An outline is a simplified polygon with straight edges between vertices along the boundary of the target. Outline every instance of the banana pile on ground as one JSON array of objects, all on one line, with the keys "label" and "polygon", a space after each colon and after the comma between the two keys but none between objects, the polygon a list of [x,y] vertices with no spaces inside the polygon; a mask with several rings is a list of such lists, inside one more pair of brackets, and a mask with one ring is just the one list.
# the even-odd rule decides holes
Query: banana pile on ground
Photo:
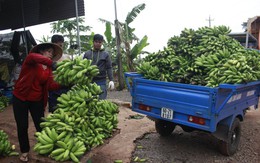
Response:
[{"label": "banana pile on ground", "polygon": [[236,84],[240,84],[258,80],[260,79],[260,55],[259,51],[251,49],[246,49],[236,40],[228,36],[230,29],[224,25],[211,28],[207,27],[202,27],[197,30],[189,29],[184,29],[179,36],[172,37],[168,40],[167,47],[160,51],[151,54],[144,58],[144,62],[137,68],[137,72],[144,75],[145,78],[149,79],[190,84],[203,85],[203,86],[216,87],[221,83]]},{"label": "banana pile on ground", "polygon": [[74,161],[75,162],[79,162],[79,161],[78,157],[82,156],[85,152],[86,148],[83,142],[78,140],[78,139],[73,137],[72,133],[64,131],[62,132],[56,132],[55,128],[50,129],[49,127],[45,127],[43,131],[41,132],[36,132],[38,143],[35,144],[34,149],[36,151],[40,154],[44,155],[49,154],[51,158],[52,158],[57,161],[65,161],[70,159]]},{"label": "banana pile on ground", "polygon": [[67,59],[57,63],[57,66],[56,70],[52,71],[55,76],[54,80],[59,83],[65,86],[70,86],[75,84],[79,84],[84,85],[85,83],[89,83],[93,80],[91,79],[98,74],[99,74],[99,70],[97,66],[95,65],[91,65],[92,61],[93,60],[83,59],[81,58],[83,57],[78,56],[73,59],[74,60]]},{"label": "banana pile on ground", "polygon": [[[45,121],[40,124],[44,131],[36,133],[38,143],[34,146],[34,150],[40,154],[48,155],[52,158],[57,161],[66,161],[71,159],[75,162],[78,162],[80,157],[87,151],[99,145],[103,144],[105,139],[111,136],[113,132],[113,129],[117,127],[118,121],[117,116],[118,110],[118,106],[110,101],[104,100],[98,100],[96,96],[90,97],[89,92],[83,91],[82,86],[75,85],[72,90],[68,91],[65,98],[64,95],[60,97],[58,107],[53,114],[49,114],[44,120]],[[78,98],[86,100],[82,102],[83,101]]]},{"label": "banana pile on ground", "polygon": [[0,156],[15,156],[19,155],[19,153],[14,151],[15,150],[15,146],[13,145],[11,145],[10,140],[9,142],[8,135],[2,130],[0,130]]},{"label": "banana pile on ground", "polygon": [[9,98],[5,96],[1,95],[3,96],[0,96],[0,112],[4,110],[4,108],[6,108],[9,104]]},{"label": "banana pile on ground", "polygon": [[[119,111],[117,105],[107,100],[99,100],[99,96],[102,92],[101,88],[95,83],[90,83],[91,76],[84,83],[80,82],[79,83],[73,82],[66,82],[70,85],[73,84],[70,90],[66,93],[61,94],[61,96],[57,98],[58,103],[54,112],[43,119],[44,121],[40,124],[43,129],[42,131],[35,134],[37,141],[33,149],[40,154],[49,156],[51,158],[57,161],[66,161],[71,160],[74,162],[79,162],[80,158],[83,154],[97,146],[103,144],[105,139],[111,137],[115,128],[117,128],[118,120],[117,116]],[[63,79],[63,83],[67,81],[65,77],[59,77],[59,75],[63,75],[67,73],[56,73],[57,77],[55,78]],[[77,80],[83,81],[86,75],[84,74],[89,71],[78,70],[85,72]],[[81,63],[86,60],[78,58],[78,63]],[[57,69],[60,70],[59,65]],[[88,70],[88,67],[84,68]]]}]

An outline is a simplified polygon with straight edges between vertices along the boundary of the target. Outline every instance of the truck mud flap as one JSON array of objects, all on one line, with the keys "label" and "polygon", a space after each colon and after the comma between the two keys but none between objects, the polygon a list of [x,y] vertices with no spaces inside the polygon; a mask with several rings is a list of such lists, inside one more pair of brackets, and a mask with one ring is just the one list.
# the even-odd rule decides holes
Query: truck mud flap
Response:
[{"label": "truck mud flap", "polygon": [[211,134],[218,139],[223,141],[227,141],[229,129],[229,126],[225,125],[218,125],[217,128],[217,130]]}]

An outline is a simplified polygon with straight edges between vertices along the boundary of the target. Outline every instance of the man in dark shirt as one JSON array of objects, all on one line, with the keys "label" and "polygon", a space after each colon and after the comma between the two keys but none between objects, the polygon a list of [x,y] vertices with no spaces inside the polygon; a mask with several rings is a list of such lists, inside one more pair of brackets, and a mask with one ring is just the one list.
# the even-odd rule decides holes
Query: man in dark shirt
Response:
[{"label": "man in dark shirt", "polygon": [[113,75],[112,68],[112,63],[111,58],[108,52],[101,48],[104,40],[103,36],[99,34],[95,34],[93,38],[93,49],[89,50],[84,54],[83,58],[85,58],[91,60],[92,60],[92,65],[97,65],[99,69],[99,74],[95,77],[93,78],[93,82],[97,83],[101,88],[103,92],[99,97],[99,99],[106,99],[107,95],[107,89],[106,80],[108,76],[109,81],[108,88],[112,90],[114,89]]}]

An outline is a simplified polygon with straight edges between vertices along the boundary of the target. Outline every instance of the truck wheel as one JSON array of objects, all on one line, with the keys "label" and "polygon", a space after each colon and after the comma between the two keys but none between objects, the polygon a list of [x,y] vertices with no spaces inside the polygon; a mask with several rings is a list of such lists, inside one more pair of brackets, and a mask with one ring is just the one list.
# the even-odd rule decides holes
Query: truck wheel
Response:
[{"label": "truck wheel", "polygon": [[241,129],[240,120],[237,118],[236,118],[233,123],[229,132],[228,131],[228,136],[226,141],[221,141],[220,144],[220,151],[223,155],[230,156],[234,154],[237,150],[240,141],[241,133]]},{"label": "truck wheel", "polygon": [[174,123],[168,121],[160,120],[156,120],[155,122],[155,126],[157,133],[158,133],[162,136],[168,136],[172,133],[176,126]]}]

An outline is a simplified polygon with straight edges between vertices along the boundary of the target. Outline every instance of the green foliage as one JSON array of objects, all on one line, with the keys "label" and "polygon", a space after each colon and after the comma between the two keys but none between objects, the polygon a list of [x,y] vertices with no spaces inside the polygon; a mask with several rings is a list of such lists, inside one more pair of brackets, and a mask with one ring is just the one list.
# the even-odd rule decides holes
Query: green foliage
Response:
[{"label": "green foliage", "polygon": [[[120,61],[117,60],[117,51],[116,38],[112,34],[112,26],[116,25],[112,22],[99,18],[100,22],[105,23],[106,28],[104,34],[105,40],[103,45],[106,51],[108,51],[111,55],[113,63],[121,62],[124,71],[132,71],[134,68],[134,63],[140,61],[138,57],[141,54],[148,53],[143,51],[144,48],[149,45],[147,41],[149,37],[145,36],[139,41],[139,38],[134,34],[135,28],[131,28],[130,25],[134,20],[141,12],[141,11],[145,9],[145,3],[138,5],[131,10],[128,14],[124,23],[118,21],[119,26],[120,30],[120,34],[121,46],[120,51],[122,55],[122,60]],[[51,33],[61,33],[65,39],[65,44],[64,53],[74,54],[78,51],[75,49],[71,49],[70,47],[77,44],[77,27],[79,27],[79,31],[85,33],[79,36],[81,45],[81,51],[84,52],[92,48],[93,46],[93,37],[94,33],[92,31],[90,35],[85,34],[92,29],[90,28],[92,27],[83,25],[84,23],[84,18],[80,17],[77,23],[77,19],[62,20],[52,23],[51,22],[52,28]],[[49,41],[50,37],[43,38],[42,37],[42,42]],[[117,70],[117,67],[114,67],[114,70]],[[122,76],[121,74],[117,76]],[[133,46],[133,48],[130,47]]]},{"label": "green foliage", "polygon": [[92,39],[93,41],[94,31],[93,33],[92,31],[90,35],[82,35],[80,36],[81,44],[81,51],[85,52],[86,51],[92,48],[93,47],[93,43]]},{"label": "green foliage", "polygon": [[36,40],[40,42],[41,43],[48,42],[52,41],[50,39],[52,38],[48,36],[42,36],[41,40]]},{"label": "green foliage", "polygon": [[129,24],[134,21],[134,20],[138,15],[138,13],[139,15],[141,11],[145,9],[145,4],[143,3],[144,4],[140,4],[133,8],[131,12],[129,12],[126,18],[125,23],[128,24]]},{"label": "green foliage", "polygon": [[110,43],[112,43],[113,38],[111,30],[111,24],[107,22],[106,23],[106,29],[104,34],[105,34],[108,45]]},{"label": "green foliage", "polygon": [[[64,36],[65,40],[65,44],[64,53],[74,54],[76,53],[76,49],[71,47],[78,44],[77,42],[77,38],[78,34],[77,33],[79,27],[79,31],[84,33],[85,32],[90,31],[91,28],[92,27],[83,25],[84,23],[84,19],[83,17],[79,17],[77,21],[77,19],[72,19],[60,20],[56,22],[51,23],[52,27],[52,33],[60,33]],[[85,36],[80,36],[80,42],[84,37],[89,38],[84,35]],[[88,42],[88,40],[83,40],[83,44],[84,42],[84,41]],[[84,47],[80,50],[85,50],[85,47]]]},{"label": "green foliage", "polygon": [[149,43],[147,43],[148,38],[149,37],[145,36],[141,39],[141,41],[134,45],[134,46],[131,50],[131,51],[130,55],[131,53],[131,58],[134,59],[138,57],[138,55],[142,53],[143,48],[149,45]]}]

